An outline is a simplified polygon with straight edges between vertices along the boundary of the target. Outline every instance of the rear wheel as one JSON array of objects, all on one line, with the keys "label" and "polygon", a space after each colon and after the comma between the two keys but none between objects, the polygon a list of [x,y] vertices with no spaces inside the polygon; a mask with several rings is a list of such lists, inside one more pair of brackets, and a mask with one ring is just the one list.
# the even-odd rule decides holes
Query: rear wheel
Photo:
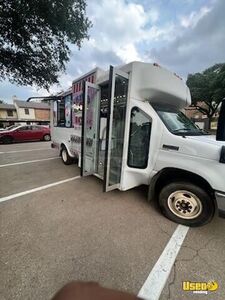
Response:
[{"label": "rear wheel", "polygon": [[209,222],[212,218],[214,214],[215,209],[214,204],[208,193],[200,187],[195,185],[191,183],[179,182],[171,183],[165,186],[161,191],[159,195],[159,204],[163,214],[168,218],[174,222],[193,227],[200,226],[205,224]]},{"label": "rear wheel", "polygon": [[67,149],[64,147],[62,147],[61,153],[61,157],[63,162],[65,165],[69,165],[73,163],[73,158],[70,156],[69,155]]},{"label": "rear wheel", "polygon": [[3,136],[1,139],[1,140],[4,144],[8,144],[13,143],[14,140],[13,137],[9,136]]},{"label": "rear wheel", "polygon": [[50,141],[51,140],[51,136],[49,134],[45,134],[43,137],[43,140],[46,141]]}]

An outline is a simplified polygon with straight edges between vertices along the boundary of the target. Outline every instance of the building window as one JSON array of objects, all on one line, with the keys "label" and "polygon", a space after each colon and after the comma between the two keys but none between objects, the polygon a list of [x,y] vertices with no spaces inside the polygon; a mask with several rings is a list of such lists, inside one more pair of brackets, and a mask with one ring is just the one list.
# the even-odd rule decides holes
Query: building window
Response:
[{"label": "building window", "polygon": [[11,110],[7,110],[7,116],[9,117],[13,117],[13,111]]},{"label": "building window", "polygon": [[26,115],[29,115],[29,109],[27,108],[24,109]]},{"label": "building window", "polygon": [[151,128],[151,120],[149,116],[148,116],[142,111],[137,107],[134,107],[131,112],[130,129],[129,141],[128,156],[128,166],[130,167],[143,169],[147,167],[148,162],[149,148]]}]

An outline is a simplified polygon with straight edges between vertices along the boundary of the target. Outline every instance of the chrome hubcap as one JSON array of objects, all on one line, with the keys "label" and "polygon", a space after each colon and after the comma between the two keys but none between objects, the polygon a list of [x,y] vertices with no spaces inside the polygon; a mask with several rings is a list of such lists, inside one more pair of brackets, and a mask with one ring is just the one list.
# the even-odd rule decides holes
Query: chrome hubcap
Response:
[{"label": "chrome hubcap", "polygon": [[168,206],[171,212],[177,216],[184,219],[193,219],[197,217],[201,214],[202,210],[202,204],[198,197],[194,194],[189,191],[181,190],[174,192],[168,197]]}]

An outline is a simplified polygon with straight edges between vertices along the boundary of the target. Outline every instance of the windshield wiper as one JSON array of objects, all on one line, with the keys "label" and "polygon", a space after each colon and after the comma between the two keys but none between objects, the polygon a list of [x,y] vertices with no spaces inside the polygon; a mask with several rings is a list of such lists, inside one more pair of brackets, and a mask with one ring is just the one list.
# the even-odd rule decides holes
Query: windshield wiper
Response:
[{"label": "windshield wiper", "polygon": [[173,133],[181,131],[191,131],[191,129],[189,128],[181,128],[173,130]]},{"label": "windshield wiper", "polygon": [[207,131],[203,129],[201,129],[201,133],[204,135],[210,135],[212,134]]},{"label": "windshield wiper", "polygon": [[188,132],[187,134],[190,135],[209,135],[211,134],[201,129],[195,131],[191,131],[193,130],[189,128],[178,128],[180,129],[176,129],[172,131],[172,133],[176,133],[180,132],[185,134],[184,132],[186,131]]}]

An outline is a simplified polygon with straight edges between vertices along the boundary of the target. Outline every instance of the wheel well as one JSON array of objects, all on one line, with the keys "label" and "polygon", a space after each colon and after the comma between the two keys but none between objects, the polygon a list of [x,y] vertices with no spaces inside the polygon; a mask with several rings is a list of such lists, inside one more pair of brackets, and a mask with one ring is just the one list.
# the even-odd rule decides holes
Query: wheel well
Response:
[{"label": "wheel well", "polygon": [[66,146],[64,145],[66,144],[61,143],[60,148],[60,156],[62,153],[63,148],[65,148],[67,150]]},{"label": "wheel well", "polygon": [[162,188],[166,185],[175,181],[187,181],[198,186],[202,188],[213,198],[213,190],[209,183],[203,178],[200,176],[194,173],[185,170],[174,168],[166,168],[159,172],[156,176],[154,184],[154,195],[158,195]]}]

